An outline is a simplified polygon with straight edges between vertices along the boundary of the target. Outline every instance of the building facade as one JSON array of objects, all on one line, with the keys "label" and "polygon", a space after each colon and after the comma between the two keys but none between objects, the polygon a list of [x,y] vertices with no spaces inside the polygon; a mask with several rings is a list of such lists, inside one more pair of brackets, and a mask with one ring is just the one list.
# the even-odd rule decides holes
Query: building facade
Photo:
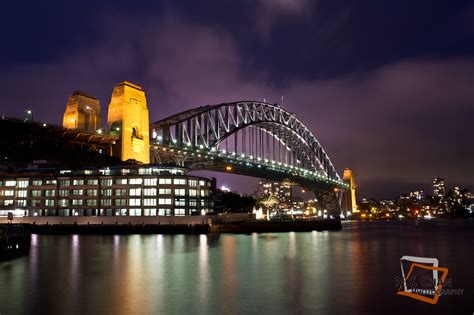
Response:
[{"label": "building facade", "polygon": [[63,117],[63,127],[69,129],[75,129],[84,131],[90,133],[94,133],[101,132],[102,128],[102,121],[99,101],[96,97],[81,91],[75,91],[69,97]]},{"label": "building facade", "polygon": [[15,216],[181,216],[206,214],[212,210],[212,192],[215,186],[215,182],[205,178],[186,175],[186,169],[174,166],[156,165],[132,166],[77,170],[25,170],[18,173],[0,176],[0,216],[7,216],[9,212],[13,212]]},{"label": "building facade", "polygon": [[433,196],[441,198],[445,196],[445,183],[443,178],[438,177],[434,179],[433,180]]},{"label": "building facade", "polygon": [[277,198],[279,202],[276,208],[283,209],[287,209],[291,208],[292,204],[292,188],[290,184],[286,182],[281,182],[268,180],[264,179],[260,179],[258,184],[258,188],[257,195],[260,196],[271,195]]}]

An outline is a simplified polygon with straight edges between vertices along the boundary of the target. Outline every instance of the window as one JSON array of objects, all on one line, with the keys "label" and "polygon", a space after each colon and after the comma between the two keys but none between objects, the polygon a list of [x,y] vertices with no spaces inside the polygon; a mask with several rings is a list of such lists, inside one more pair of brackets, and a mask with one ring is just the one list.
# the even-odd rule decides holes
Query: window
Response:
[{"label": "window", "polygon": [[135,198],[137,199],[130,199],[129,201],[129,205],[132,206],[140,206],[141,204],[141,199]]},{"label": "window", "polygon": [[209,195],[209,191],[205,189],[201,190],[200,193],[201,197],[207,197]]},{"label": "window", "polygon": [[175,201],[175,206],[185,206],[186,204],[186,199],[182,198],[176,198]]},{"label": "window", "polygon": [[88,179],[87,181],[87,185],[98,185],[98,179]]},{"label": "window", "polygon": [[176,208],[175,211],[175,216],[184,216],[185,214],[185,209],[183,208]]},{"label": "window", "polygon": [[145,188],[144,191],[143,195],[146,196],[156,196],[156,192],[157,192],[156,188]]},{"label": "window", "polygon": [[4,192],[4,196],[14,196],[14,192],[16,191],[13,190],[5,190]]},{"label": "window", "polygon": [[126,206],[126,199],[115,199],[114,202],[115,205],[118,206]]},{"label": "window", "polygon": [[159,184],[171,184],[172,182],[173,181],[169,178],[160,178],[159,180]]},{"label": "window", "polygon": [[158,208],[158,215],[161,216],[171,216],[171,209],[164,208],[160,208],[159,210]]},{"label": "window", "polygon": [[62,187],[66,187],[70,186],[70,180],[60,180],[59,182],[59,186]]},{"label": "window", "polygon": [[27,191],[25,190],[18,190],[17,193],[17,197],[22,198],[26,198],[27,196]]},{"label": "window", "polygon": [[23,188],[29,187],[28,186],[28,182],[29,184],[28,180],[19,180],[18,183],[18,187]]},{"label": "window", "polygon": [[53,199],[46,199],[45,202],[45,206],[50,207],[54,206],[55,204],[55,200]]},{"label": "window", "polygon": [[40,206],[41,205],[41,201],[39,200],[31,200],[31,206],[36,207]]},{"label": "window", "polygon": [[141,196],[141,188],[134,188],[129,190],[130,196]]},{"label": "window", "polygon": [[144,199],[143,201],[143,205],[146,206],[156,206],[156,199]]},{"label": "window", "polygon": [[81,199],[73,199],[72,202],[73,205],[81,205],[83,204],[83,200]]},{"label": "window", "polygon": [[131,216],[141,216],[141,209],[130,209],[129,214]]},{"label": "window", "polygon": [[73,185],[84,185],[84,180],[82,179],[74,179],[73,181]]},{"label": "window", "polygon": [[188,182],[189,186],[192,187],[197,187],[197,180],[193,179],[189,179]]},{"label": "window", "polygon": [[87,207],[88,206],[97,206],[97,200],[95,199],[90,199],[86,200]]},{"label": "window", "polygon": [[121,178],[123,179],[117,179],[115,180],[115,184],[122,185],[126,185],[127,183],[127,179],[125,178]]},{"label": "window", "polygon": [[111,206],[112,204],[112,200],[110,199],[102,199],[101,201],[101,205],[104,206]]},{"label": "window", "polygon": [[76,189],[72,191],[72,195],[78,196],[82,196],[83,194],[83,190],[81,189]]},{"label": "window", "polygon": [[130,184],[133,185],[141,185],[143,181],[142,178],[131,178],[129,181]]},{"label": "window", "polygon": [[156,216],[156,209],[143,209],[143,215],[146,216]]},{"label": "window", "polygon": [[171,192],[172,190],[168,188],[160,188],[159,190],[159,194],[162,195],[169,195],[173,192]]},{"label": "window", "polygon": [[27,201],[28,200],[17,200],[17,206],[20,207],[26,207]]},{"label": "window", "polygon": [[161,205],[171,205],[172,203],[172,199],[170,198],[159,198],[158,204],[159,203]]},{"label": "window", "polygon": [[8,180],[6,181],[5,182],[5,186],[10,187],[16,186],[16,181],[14,180]]},{"label": "window", "polygon": [[61,199],[58,201],[58,205],[61,207],[65,207],[68,206],[68,200],[66,199]]},{"label": "window", "polygon": [[41,197],[41,190],[32,190],[31,194],[33,198],[34,197]]},{"label": "window", "polygon": [[32,183],[33,186],[41,186],[42,184],[42,180],[33,180]]},{"label": "window", "polygon": [[176,196],[185,196],[186,194],[186,190],[184,189],[175,189],[174,192]]},{"label": "window", "polygon": [[197,200],[195,199],[189,199],[189,206],[196,206],[197,204]]},{"label": "window", "polygon": [[151,173],[151,168],[139,168],[139,174],[142,175],[150,175]]},{"label": "window", "polygon": [[55,195],[55,190],[45,190],[45,196],[48,197],[54,197]]},{"label": "window", "polygon": [[111,186],[112,184],[112,179],[102,179],[101,181],[101,185],[104,186]]},{"label": "window", "polygon": [[112,189],[102,189],[101,191],[101,195],[104,196],[112,196]]},{"label": "window", "polygon": [[87,190],[87,196],[97,196],[97,190],[95,189],[91,189]]},{"label": "window", "polygon": [[157,184],[157,178],[145,178],[144,181],[144,185],[147,186],[156,186]]},{"label": "window", "polygon": [[189,192],[189,196],[193,197],[197,196],[197,190],[195,189],[190,189]]},{"label": "window", "polygon": [[12,205],[13,205],[14,201],[12,200],[5,200],[4,203],[5,206]]},{"label": "window", "polygon": [[115,189],[115,196],[126,196],[127,190],[125,189]]},{"label": "window", "polygon": [[186,184],[186,180],[184,179],[175,178],[173,181],[174,185],[184,185]]},{"label": "window", "polygon": [[200,186],[205,186],[205,180],[200,180],[199,183]]},{"label": "window", "polygon": [[67,190],[59,190],[59,196],[62,197],[67,197],[69,195],[69,191]]}]

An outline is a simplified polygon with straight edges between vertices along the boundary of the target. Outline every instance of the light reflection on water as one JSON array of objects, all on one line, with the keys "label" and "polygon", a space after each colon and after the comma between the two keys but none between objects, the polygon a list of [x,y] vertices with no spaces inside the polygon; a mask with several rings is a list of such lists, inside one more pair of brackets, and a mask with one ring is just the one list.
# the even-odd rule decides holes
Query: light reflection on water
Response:
[{"label": "light reflection on water", "polygon": [[442,296],[435,310],[449,312],[471,309],[474,253],[474,223],[469,221],[438,222],[423,223],[419,228],[397,222],[363,222],[345,223],[345,230],[332,232],[284,233],[271,233],[243,235],[224,234],[194,235],[67,236],[33,235],[30,255],[0,264],[0,314],[37,313],[60,314],[68,313],[87,314],[103,313],[124,314],[175,313],[221,314],[244,313],[302,313],[381,312],[390,313],[400,309],[407,311],[428,311],[431,306],[396,295],[395,277],[399,275],[399,258],[403,255],[438,257],[441,266],[448,267],[455,287],[467,290],[464,296]]}]

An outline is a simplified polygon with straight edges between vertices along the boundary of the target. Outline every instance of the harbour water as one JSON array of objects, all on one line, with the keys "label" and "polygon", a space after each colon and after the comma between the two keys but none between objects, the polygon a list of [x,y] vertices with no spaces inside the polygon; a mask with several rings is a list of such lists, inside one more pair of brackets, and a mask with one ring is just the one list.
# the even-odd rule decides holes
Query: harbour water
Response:
[{"label": "harbour water", "polygon": [[[97,236],[93,235],[33,235],[29,255],[0,263],[0,314],[242,314],[259,314],[358,313],[459,313],[472,314],[474,310],[474,220],[425,220],[416,227],[413,221],[344,222],[342,231],[238,234]],[[463,289],[457,295],[441,296],[436,306],[396,294],[400,275],[400,258],[404,255],[438,258],[441,267],[448,267],[451,289]]]}]

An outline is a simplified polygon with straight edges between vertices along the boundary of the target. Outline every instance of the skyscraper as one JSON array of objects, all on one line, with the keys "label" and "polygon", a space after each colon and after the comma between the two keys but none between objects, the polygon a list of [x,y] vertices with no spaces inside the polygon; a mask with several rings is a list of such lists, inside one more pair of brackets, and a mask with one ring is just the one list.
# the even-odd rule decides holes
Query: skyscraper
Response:
[{"label": "skyscraper", "polygon": [[445,186],[444,179],[438,177],[433,180],[433,196],[442,198],[443,197],[445,196]]}]

